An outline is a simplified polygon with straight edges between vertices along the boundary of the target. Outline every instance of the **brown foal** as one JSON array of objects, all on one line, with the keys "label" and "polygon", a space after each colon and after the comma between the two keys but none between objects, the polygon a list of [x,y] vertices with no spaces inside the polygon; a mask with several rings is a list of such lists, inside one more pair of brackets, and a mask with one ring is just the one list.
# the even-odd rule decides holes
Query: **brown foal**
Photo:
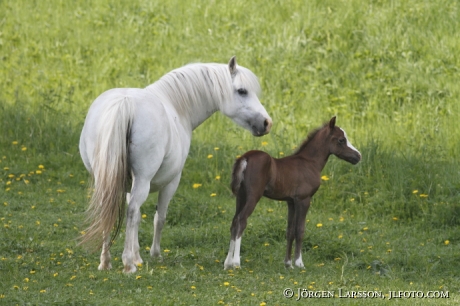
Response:
[{"label": "brown foal", "polygon": [[248,218],[254,210],[256,205],[262,196],[272,199],[286,201],[288,205],[288,217],[286,237],[287,243],[285,262],[286,267],[292,267],[291,255],[293,242],[295,239],[295,266],[304,267],[302,259],[301,249],[305,226],[305,221],[312,197],[321,185],[321,172],[331,154],[335,155],[339,158],[356,165],[361,159],[361,154],[348,140],[344,130],[335,125],[337,117],[333,117],[327,124],[311,133],[294,155],[279,159],[273,158],[267,153],[260,151],[249,151],[236,160],[233,168],[232,181],[232,191],[236,198],[236,210],[231,227],[231,238],[229,252],[224,264],[225,269],[240,266],[240,257],[241,237],[246,226]]}]

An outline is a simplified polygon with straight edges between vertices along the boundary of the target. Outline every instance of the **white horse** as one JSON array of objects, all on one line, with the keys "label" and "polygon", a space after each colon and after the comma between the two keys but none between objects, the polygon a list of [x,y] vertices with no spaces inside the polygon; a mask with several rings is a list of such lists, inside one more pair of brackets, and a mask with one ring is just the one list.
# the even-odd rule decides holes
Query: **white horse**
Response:
[{"label": "white horse", "polygon": [[102,247],[99,270],[111,269],[109,248],[122,226],[125,207],[125,193],[129,191],[128,184],[132,183],[130,193],[126,193],[127,209],[126,234],[123,255],[124,272],[131,273],[136,271],[136,266],[143,262],[139,253],[138,228],[141,217],[140,208],[150,193],[159,191],[157,209],[154,219],[154,236],[150,254],[154,257],[160,257],[160,239],[166,216],[168,205],[178,186],[185,161],[188,154],[193,130],[216,111],[220,111],[239,125],[251,131],[254,136],[261,136],[269,132],[272,124],[271,118],[259,101],[260,86],[256,76],[249,70],[236,64],[236,60],[233,56],[228,64],[191,64],[172,71],[144,89],[132,88],[118,88],[109,90],[100,95],[92,104],[87,115],[80,139],[80,153],[86,168],[93,176],[94,192],[87,211],[90,225],[83,236],[81,243],[86,243],[93,247]]}]

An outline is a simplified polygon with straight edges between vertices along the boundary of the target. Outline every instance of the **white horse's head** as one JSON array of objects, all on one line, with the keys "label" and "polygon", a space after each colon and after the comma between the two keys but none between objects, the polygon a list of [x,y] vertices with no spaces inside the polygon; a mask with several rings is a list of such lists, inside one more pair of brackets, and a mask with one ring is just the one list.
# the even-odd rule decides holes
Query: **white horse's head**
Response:
[{"label": "white horse's head", "polygon": [[260,86],[256,76],[248,69],[237,65],[235,56],[230,59],[228,66],[232,79],[233,93],[233,99],[227,101],[221,105],[221,112],[230,118],[236,123],[246,129],[252,132],[253,136],[261,136],[269,133],[272,124],[272,120],[260,102],[258,96],[260,92]]}]

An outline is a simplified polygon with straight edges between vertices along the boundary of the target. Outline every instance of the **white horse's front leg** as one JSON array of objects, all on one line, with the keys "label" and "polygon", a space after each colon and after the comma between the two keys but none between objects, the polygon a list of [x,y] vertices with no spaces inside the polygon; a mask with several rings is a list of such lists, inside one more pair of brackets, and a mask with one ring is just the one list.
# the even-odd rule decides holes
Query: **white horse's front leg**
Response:
[{"label": "white horse's front leg", "polygon": [[155,214],[153,223],[154,227],[154,233],[153,242],[150,251],[151,257],[161,257],[160,241],[161,239],[161,232],[165,223],[168,206],[171,199],[177,189],[180,181],[181,173],[178,174],[169,184],[162,188],[159,192],[158,199],[157,210]]},{"label": "white horse's front leg", "polygon": [[100,259],[100,265],[98,266],[98,270],[110,270],[112,267],[110,260],[111,262],[110,250],[109,252],[110,246],[110,234],[105,234],[104,232],[103,238],[103,242],[101,254]]},{"label": "white horse's front leg", "polygon": [[150,182],[145,180],[141,180],[134,178],[132,191],[127,210],[126,233],[124,248],[122,258],[124,266],[124,273],[132,273],[137,270],[136,265],[142,263],[142,260],[139,254],[138,229],[141,218],[140,212],[140,208],[147,198],[150,190]]}]

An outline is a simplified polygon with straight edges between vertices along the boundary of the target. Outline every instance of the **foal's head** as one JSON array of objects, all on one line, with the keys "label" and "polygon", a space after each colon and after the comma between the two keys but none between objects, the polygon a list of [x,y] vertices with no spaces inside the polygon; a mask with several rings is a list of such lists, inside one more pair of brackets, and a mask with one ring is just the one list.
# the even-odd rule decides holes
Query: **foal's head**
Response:
[{"label": "foal's head", "polygon": [[336,121],[335,115],[325,127],[329,130],[329,137],[327,138],[329,143],[329,148],[330,154],[333,154],[342,159],[353,164],[357,164],[361,159],[361,155],[359,151],[350,143],[348,139],[345,131],[339,127],[335,125]]}]

